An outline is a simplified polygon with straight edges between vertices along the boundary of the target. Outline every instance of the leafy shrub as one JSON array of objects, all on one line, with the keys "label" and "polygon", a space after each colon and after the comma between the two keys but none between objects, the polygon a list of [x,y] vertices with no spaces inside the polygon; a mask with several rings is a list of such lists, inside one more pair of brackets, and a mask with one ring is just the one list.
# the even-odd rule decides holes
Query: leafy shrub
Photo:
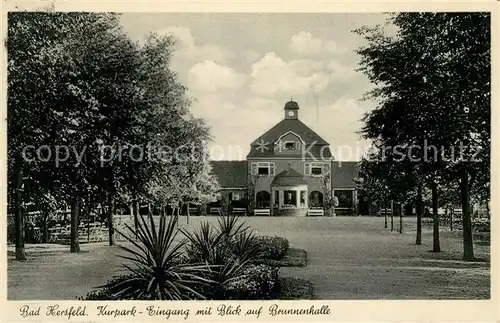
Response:
[{"label": "leafy shrub", "polygon": [[285,256],[289,249],[289,242],[286,238],[275,236],[276,237],[266,236],[261,236],[257,238],[257,242],[259,245],[262,258],[267,259],[281,260]]},{"label": "leafy shrub", "polygon": [[490,220],[488,219],[479,219],[472,222],[473,226],[474,232],[479,232],[481,233],[490,232]]},{"label": "leafy shrub", "polygon": [[[205,274],[208,270],[207,266],[183,262],[183,254],[182,249],[187,241],[175,242],[177,234],[177,217],[171,217],[168,223],[165,216],[160,217],[158,230],[150,213],[149,216],[149,227],[142,215],[138,224],[137,232],[129,226],[125,224],[131,235],[122,234],[135,248],[120,246],[127,254],[120,257],[131,262],[132,265],[123,264],[130,274],[110,280],[106,285],[100,286],[103,290],[95,292],[88,297],[111,297],[111,299],[150,300],[171,300],[194,299],[205,299],[204,295],[197,291],[204,286],[211,283],[207,278]],[[134,240],[136,236],[138,241]]]},{"label": "leafy shrub", "polygon": [[120,276],[117,276],[110,279],[104,286],[92,291],[88,292],[84,298],[80,296],[79,300],[123,300],[119,297],[115,297],[116,290],[113,290],[112,287],[125,280],[131,278],[131,275],[124,275]]},{"label": "leafy shrub", "polygon": [[263,299],[271,299],[275,297],[277,292],[278,269],[275,267],[271,267],[263,264],[257,265],[250,264],[252,265],[246,266],[242,272],[243,276],[238,280],[234,280],[228,283],[224,286],[226,299],[248,300]]},{"label": "leafy shrub", "polygon": [[[240,281],[248,280],[247,269],[262,256],[257,237],[244,222],[240,222],[240,218],[236,215],[227,215],[219,217],[217,225],[213,227],[208,223],[205,222],[201,224],[200,229],[189,232],[185,230],[181,230],[189,242],[186,249],[187,253],[187,261],[193,263],[206,263],[209,267],[209,271],[205,277],[212,282],[205,294],[212,299],[228,299],[228,293],[226,286],[232,286]],[[245,299],[246,295],[254,295],[250,292],[246,292],[236,289],[232,289],[231,296],[234,299],[239,299],[237,295],[238,291],[243,293],[240,299]]]}]

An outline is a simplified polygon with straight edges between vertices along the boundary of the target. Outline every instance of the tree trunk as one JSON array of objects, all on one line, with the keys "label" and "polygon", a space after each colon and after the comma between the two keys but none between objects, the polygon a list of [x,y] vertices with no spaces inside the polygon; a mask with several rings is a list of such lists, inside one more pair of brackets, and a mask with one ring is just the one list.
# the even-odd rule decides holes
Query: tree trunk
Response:
[{"label": "tree trunk", "polygon": [[388,228],[388,221],[387,212],[384,212],[384,228]]},{"label": "tree trunk", "polygon": [[420,184],[417,189],[417,196],[416,207],[417,223],[416,244],[417,245],[421,245],[422,229],[422,218],[423,208],[422,191],[422,187]]},{"label": "tree trunk", "polygon": [[71,203],[71,225],[70,248],[70,252],[72,253],[76,253],[80,252],[79,240],[78,231],[79,222],[78,220],[79,216],[80,202],[79,197],[73,197]]},{"label": "tree trunk", "polygon": [[181,202],[179,202],[176,208],[176,215],[175,219],[177,224],[177,226],[179,226],[179,222],[180,210],[182,206],[183,205],[179,203]]},{"label": "tree trunk", "polygon": [[434,179],[431,184],[432,198],[433,220],[433,252],[440,252],[439,226],[438,202],[437,182]]},{"label": "tree trunk", "polygon": [[46,212],[43,216],[43,226],[42,231],[43,229],[42,241],[43,243],[47,243],[49,239],[48,226],[48,215]]},{"label": "tree trunk", "polygon": [[133,199],[132,206],[132,215],[134,219],[134,227],[137,231],[138,220],[139,212],[139,204],[137,198],[134,197]]},{"label": "tree trunk", "polygon": [[190,207],[190,205],[191,204],[187,203],[187,224],[189,224],[190,216],[190,209],[189,211]]},{"label": "tree trunk", "polygon": [[395,203],[391,202],[391,229],[390,227],[391,233],[394,229],[394,204]]},{"label": "tree trunk", "polygon": [[400,220],[399,227],[399,233],[402,234],[403,232],[403,214],[405,210],[402,206],[402,204],[398,203],[398,211]]},{"label": "tree trunk", "polygon": [[115,198],[113,193],[110,193],[108,199],[108,212],[107,216],[108,220],[108,227],[109,245],[112,246],[114,245],[114,221],[113,217],[115,209]]},{"label": "tree trunk", "polygon": [[90,216],[91,212],[90,199],[89,197],[87,205],[85,212],[87,223],[87,242],[91,243],[90,242],[90,237],[91,225],[90,227],[91,221]]},{"label": "tree trunk", "polygon": [[463,238],[463,259],[467,261],[474,261],[473,244],[472,227],[470,211],[469,178],[467,166],[468,165],[464,165],[462,173],[462,187],[461,191],[462,199],[462,206]]},{"label": "tree trunk", "polygon": [[26,260],[25,245],[24,246],[25,231],[24,218],[23,195],[23,162],[21,157],[19,156],[16,162],[17,169],[16,178],[16,201],[15,226],[15,238],[16,242],[15,246],[16,260],[20,260],[22,261]]},{"label": "tree trunk", "polygon": [[452,209],[449,210],[450,214],[450,231],[453,231],[454,214],[454,213]]}]

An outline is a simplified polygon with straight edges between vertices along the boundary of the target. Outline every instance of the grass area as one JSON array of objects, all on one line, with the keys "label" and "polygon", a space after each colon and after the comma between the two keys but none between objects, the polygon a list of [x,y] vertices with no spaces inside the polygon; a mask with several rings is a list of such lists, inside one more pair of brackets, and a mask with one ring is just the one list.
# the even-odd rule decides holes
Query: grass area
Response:
[{"label": "grass area", "polygon": [[287,253],[283,259],[278,260],[268,259],[264,261],[264,264],[277,267],[303,267],[307,266],[307,252],[303,249],[293,248],[289,248]]},{"label": "grass area", "polygon": [[[280,267],[279,276],[284,279],[291,278],[311,281],[316,299],[486,299],[490,297],[490,249],[488,245],[474,243],[474,252],[479,261],[472,263],[462,261],[462,232],[442,227],[440,235],[442,253],[432,253],[432,228],[423,227],[422,245],[415,245],[416,222],[414,217],[404,217],[403,234],[398,233],[399,221],[395,222],[395,232],[384,228],[384,217],[313,217],[308,218],[282,217],[243,217],[258,235],[280,236],[289,239],[291,248],[307,250],[307,267]],[[69,254],[69,247],[49,254],[40,255],[35,252],[28,253],[27,262],[8,261],[8,299],[27,300],[45,299],[50,300],[71,300],[86,293],[96,286],[104,284],[121,266],[120,249],[103,244],[82,244],[82,254]],[[201,221],[217,222],[216,217],[191,216],[189,226],[183,216],[180,220],[180,227],[190,230],[198,227]]]},{"label": "grass area", "polygon": [[312,283],[308,280],[289,277],[279,278],[279,290],[280,300],[307,300],[314,299]]}]

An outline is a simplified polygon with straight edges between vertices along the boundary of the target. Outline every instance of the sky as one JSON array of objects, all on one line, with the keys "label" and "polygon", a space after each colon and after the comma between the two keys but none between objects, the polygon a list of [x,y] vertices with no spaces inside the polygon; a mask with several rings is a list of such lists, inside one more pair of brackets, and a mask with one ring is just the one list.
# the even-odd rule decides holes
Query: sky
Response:
[{"label": "sky", "polygon": [[364,44],[364,39],[351,31],[364,25],[371,26],[385,23],[383,14],[342,13],[314,14],[310,13],[270,14],[198,13],[131,13],[122,15],[121,21],[123,28],[133,40],[141,42],[152,32],[162,35],[172,35],[178,40],[177,49],[172,59],[172,68],[178,75],[180,82],[188,87],[188,94],[193,100],[191,111],[195,116],[206,119],[211,128],[214,140],[210,148],[211,158],[215,160],[232,160],[245,159],[251,142],[284,118],[284,106],[291,98],[299,104],[299,119],[330,143],[333,155],[338,160],[358,160],[368,144],[359,137],[363,114],[375,107],[374,102],[361,101],[362,95],[373,87],[363,74],[357,70],[360,57],[354,51]]}]

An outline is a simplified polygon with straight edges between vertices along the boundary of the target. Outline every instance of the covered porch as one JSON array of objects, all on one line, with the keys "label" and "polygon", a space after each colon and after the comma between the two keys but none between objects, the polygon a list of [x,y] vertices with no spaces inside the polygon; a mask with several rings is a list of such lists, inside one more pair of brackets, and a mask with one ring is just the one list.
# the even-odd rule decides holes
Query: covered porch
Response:
[{"label": "covered porch", "polygon": [[324,215],[323,206],[323,193],[316,190],[309,192],[309,187],[302,174],[290,167],[274,177],[270,187],[270,192],[266,191],[260,191],[256,193],[256,208],[254,212],[255,215],[292,216],[297,216]]}]

